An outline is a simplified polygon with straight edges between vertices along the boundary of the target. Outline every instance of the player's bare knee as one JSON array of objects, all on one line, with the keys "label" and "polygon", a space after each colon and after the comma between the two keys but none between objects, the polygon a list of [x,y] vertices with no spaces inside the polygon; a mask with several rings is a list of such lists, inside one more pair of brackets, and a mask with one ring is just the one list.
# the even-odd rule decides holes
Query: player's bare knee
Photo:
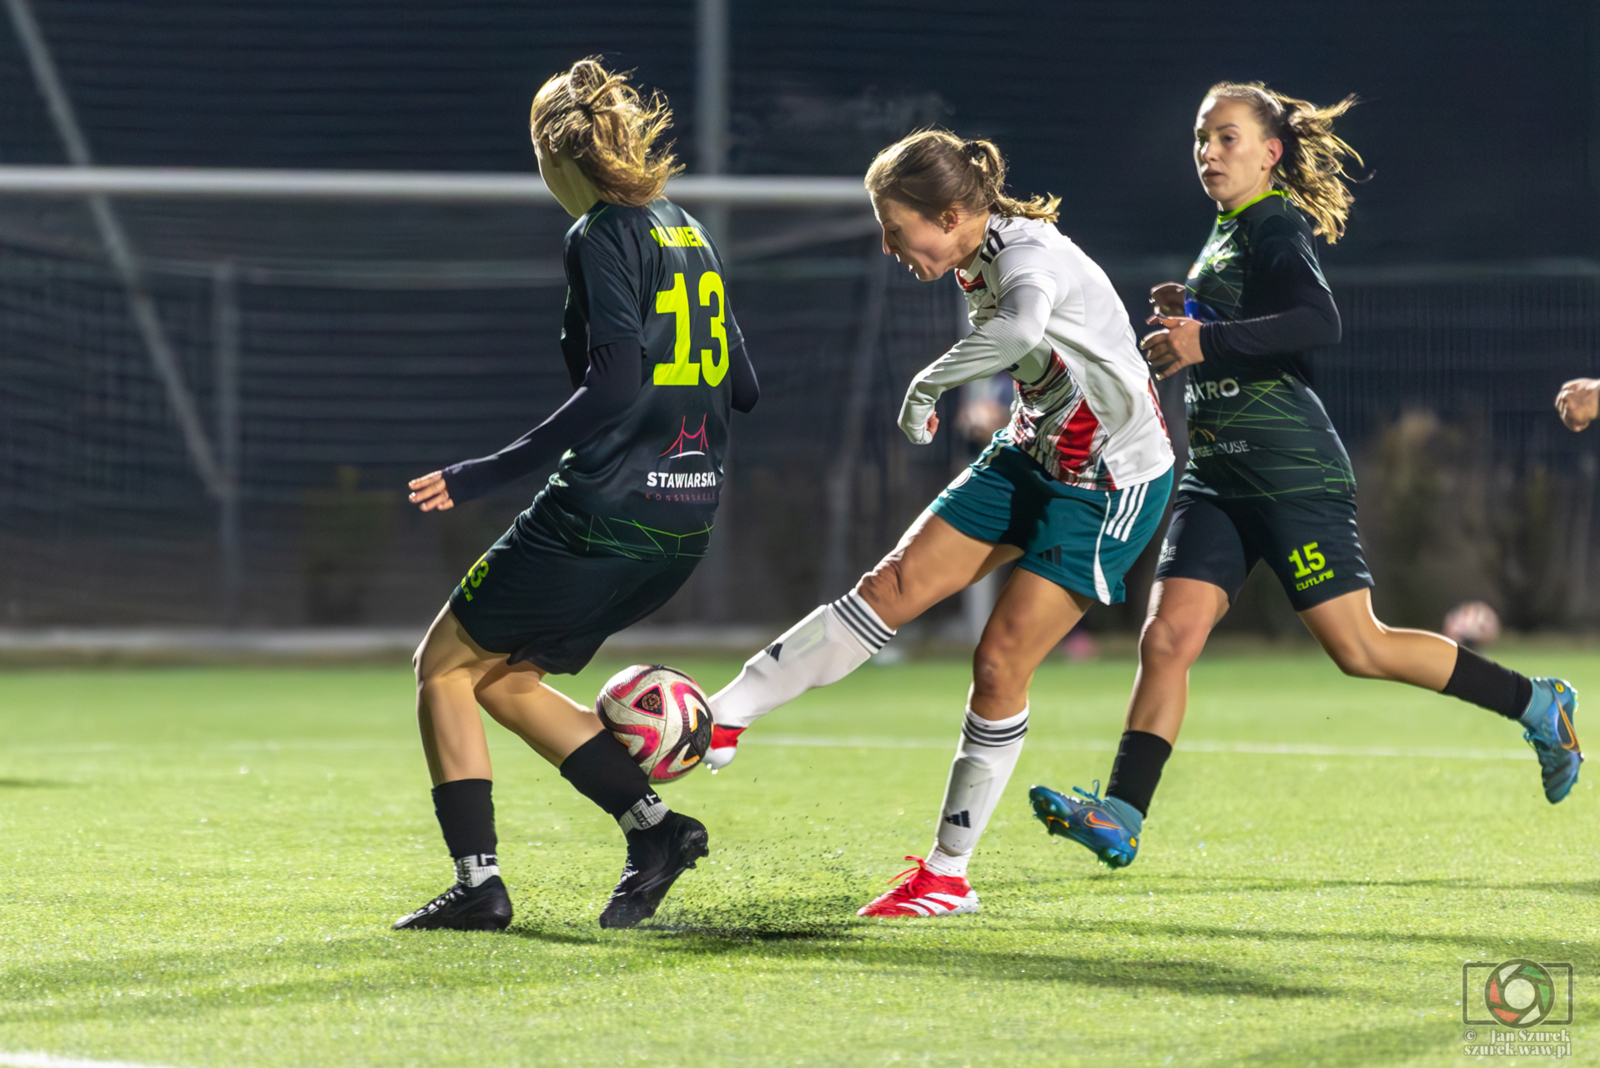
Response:
[{"label": "player's bare knee", "polygon": [[861,578],[857,586],[858,593],[881,618],[896,614],[894,610],[905,596],[905,579],[903,563],[897,555],[887,557]]},{"label": "player's bare knee", "polygon": [[1141,634],[1139,650],[1141,663],[1187,668],[1198,658],[1209,632],[1208,628],[1186,625],[1157,615],[1149,618]]},{"label": "player's bare knee", "polygon": [[1022,670],[1002,644],[997,642],[985,641],[980,643],[974,655],[973,666],[973,687],[975,696],[990,699],[1001,699],[1025,693],[1031,672]]},{"label": "player's bare knee", "polygon": [[1350,637],[1341,636],[1330,638],[1320,636],[1326,652],[1343,674],[1350,677],[1370,679],[1381,679],[1386,677],[1381,658],[1369,642],[1360,636]]}]

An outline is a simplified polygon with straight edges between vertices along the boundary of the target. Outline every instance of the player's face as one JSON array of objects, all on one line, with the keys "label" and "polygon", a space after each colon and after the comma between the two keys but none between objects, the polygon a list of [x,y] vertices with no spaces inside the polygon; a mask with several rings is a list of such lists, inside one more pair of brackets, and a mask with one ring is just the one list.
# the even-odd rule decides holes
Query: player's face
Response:
[{"label": "player's face", "polygon": [[882,229],[882,247],[885,254],[892,255],[921,281],[931,281],[941,277],[964,258],[955,234],[951,228],[928,218],[912,207],[894,199],[873,197],[874,210]]},{"label": "player's face", "polygon": [[1209,196],[1227,211],[1270,189],[1271,170],[1283,153],[1280,140],[1267,138],[1248,101],[1230,98],[1208,99],[1203,103],[1196,122],[1194,152],[1199,177]]}]

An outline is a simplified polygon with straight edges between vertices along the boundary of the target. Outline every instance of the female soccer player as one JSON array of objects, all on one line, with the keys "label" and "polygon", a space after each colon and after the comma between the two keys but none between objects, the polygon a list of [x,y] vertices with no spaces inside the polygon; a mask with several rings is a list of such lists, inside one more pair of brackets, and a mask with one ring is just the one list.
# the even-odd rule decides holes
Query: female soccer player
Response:
[{"label": "female soccer player", "polygon": [[531,107],[531,131],[542,179],[576,222],[567,234],[564,257],[569,289],[561,348],[576,391],[558,412],[493,456],[466,461],[411,481],[411,499],[424,511],[449,509],[561,457],[550,482],[454,589],[416,654],[417,712],[437,816],[456,869],[455,885],[393,926],[397,928],[502,929],[513,911],[497,867],[490,761],[479,706],[555,765],[571,784],[616,819],[627,837],[627,862],[600,924],[628,927],[652,915],[674,880],[707,852],[707,831],[697,820],[666,809],[643,772],[592,711],[543,683],[545,674],[581,671],[607,636],[649,615],[680,588],[706,550],[719,492],[731,410],[750,411],[758,396],[757,383],[725,295],[717,253],[696,221],[661,195],[675,161],[654,145],[671,120],[663,99],[642,100],[624,79],[587,59],[543,84]]},{"label": "female soccer player", "polygon": [[1035,786],[1030,799],[1051,833],[1073,837],[1114,868],[1132,863],[1145,815],[1184,716],[1189,668],[1258,561],[1271,566],[1309,630],[1345,674],[1404,682],[1468,700],[1521,724],[1541,763],[1545,795],[1552,804],[1564,798],[1577,778],[1581,755],[1572,724],[1577,695],[1563,679],[1524,677],[1434,633],[1386,627],[1372,613],[1369,573],[1358,542],[1354,479],[1349,459],[1312,386],[1310,349],[1338,342],[1341,323],[1314,249],[1314,234],[1332,242],[1342,235],[1352,197],[1344,182],[1343,159],[1360,157],[1333,132],[1333,121],[1354,103],[1353,97],[1325,109],[1256,84],[1221,83],[1210,89],[1198,112],[1194,156],[1200,181],[1220,212],[1186,284],[1166,283],[1151,291],[1157,329],[1140,343],[1160,376],[1191,368],[1186,393],[1191,453],[1158,565],[1127,722],[1104,799],[1077,789],[1080,799]]},{"label": "female soccer player", "polygon": [[924,282],[954,271],[968,301],[974,332],[914,377],[900,413],[900,427],[914,443],[927,444],[938,428],[935,401],[950,388],[1006,370],[1017,382],[1010,423],[910,527],[896,548],[839,600],[823,605],[746,663],[736,681],[713,697],[713,768],[732,760],[739,734],[756,719],[813,687],[830,684],[861,665],[912,618],[1008,561],[1019,561],[980,637],[962,735],[950,773],[933,850],[897,887],[859,910],[868,916],[932,916],[975,911],[979,901],[966,876],[967,863],[1020,755],[1028,719],[1028,689],[1034,669],[1093,603],[1123,600],[1123,575],[1154,533],[1169,497],[1173,456],[1145,362],[1140,358],[1125,308],[1101,269],[1054,227],[1058,198],[1018,201],[1004,194],[1005,162],[993,144],[926,130],[880,152],[865,177],[883,233],[883,248]]}]

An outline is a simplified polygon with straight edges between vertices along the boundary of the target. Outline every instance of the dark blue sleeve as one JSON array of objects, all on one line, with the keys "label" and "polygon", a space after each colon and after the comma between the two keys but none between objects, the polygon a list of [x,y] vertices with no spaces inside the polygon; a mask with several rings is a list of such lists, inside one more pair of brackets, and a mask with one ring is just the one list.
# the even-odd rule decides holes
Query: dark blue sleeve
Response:
[{"label": "dark blue sleeve", "polygon": [[450,499],[458,503],[476,499],[555,460],[567,450],[626,413],[641,388],[642,351],[637,345],[611,344],[589,351],[588,367],[580,386],[560,409],[516,441],[492,455],[455,464],[442,471]]},{"label": "dark blue sleeve", "polygon": [[1245,297],[1248,307],[1257,313],[1238,320],[1206,323],[1200,329],[1201,346],[1204,357],[1270,357],[1301,353],[1311,349],[1338,344],[1342,331],[1339,313],[1317,263],[1312,234],[1307,227],[1276,226],[1262,233],[1258,245],[1252,250]]}]

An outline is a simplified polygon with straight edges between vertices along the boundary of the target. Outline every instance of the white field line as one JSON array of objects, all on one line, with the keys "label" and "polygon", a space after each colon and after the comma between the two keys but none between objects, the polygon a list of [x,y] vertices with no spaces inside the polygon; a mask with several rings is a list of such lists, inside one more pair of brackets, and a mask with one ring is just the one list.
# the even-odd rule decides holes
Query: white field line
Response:
[{"label": "white field line", "polygon": [[57,1056],[43,1053],[23,1052],[0,1052],[0,1068],[157,1068],[157,1066],[141,1064],[135,1062],[94,1060]]},{"label": "white field line", "polygon": [[[1188,752],[1244,755],[1422,759],[1501,760],[1527,760],[1531,755],[1528,749],[1489,749],[1434,747],[1360,747],[1296,743],[1211,742],[1203,741],[1180,741],[1177,749]],[[858,736],[836,737],[761,733],[753,736],[748,744],[779,747],[893,750],[952,749],[956,743],[956,736],[941,739]],[[201,743],[194,747],[204,751],[243,752],[320,752],[409,751],[417,747],[415,742],[351,741]],[[112,753],[181,747],[181,743],[91,743],[29,744],[5,745],[6,752],[71,753]],[[1029,748],[1057,751],[1115,752],[1117,743],[1105,740],[1056,741],[1035,738]]]},{"label": "white field line", "polygon": [[[1499,760],[1526,760],[1532,756],[1528,749],[1501,749],[1358,747],[1313,744],[1180,741],[1176,748],[1181,751],[1227,754],[1372,758]],[[751,742],[756,745],[808,748],[918,749],[953,749],[956,737],[938,740],[861,737],[838,738],[796,735],[764,735],[752,735]],[[1058,742],[1042,740],[1030,742],[1030,747],[1052,750],[1114,751],[1118,746],[1114,742],[1095,740]]]}]

